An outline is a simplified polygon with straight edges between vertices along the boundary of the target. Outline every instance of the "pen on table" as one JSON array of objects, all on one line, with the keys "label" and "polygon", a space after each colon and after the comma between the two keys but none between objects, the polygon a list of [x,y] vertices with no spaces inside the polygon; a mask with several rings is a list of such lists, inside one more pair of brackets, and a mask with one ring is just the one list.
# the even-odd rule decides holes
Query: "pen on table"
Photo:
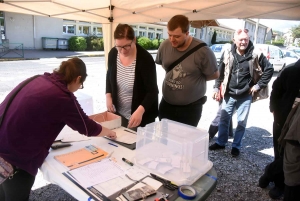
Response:
[{"label": "pen on table", "polygon": [[107,143],[113,146],[118,147],[117,145],[112,143]]},{"label": "pen on table", "polygon": [[132,166],[135,165],[133,163],[128,160],[124,158],[122,158],[123,161],[128,164]]}]

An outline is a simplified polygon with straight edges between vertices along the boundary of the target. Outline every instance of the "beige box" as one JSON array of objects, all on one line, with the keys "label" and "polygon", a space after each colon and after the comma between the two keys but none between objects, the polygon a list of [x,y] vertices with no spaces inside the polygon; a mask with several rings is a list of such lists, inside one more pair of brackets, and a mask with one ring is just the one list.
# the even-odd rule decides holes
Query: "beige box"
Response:
[{"label": "beige box", "polygon": [[113,129],[121,127],[121,118],[120,116],[110,112],[105,112],[92,115],[89,116],[90,118],[98,123],[104,127],[105,127],[112,130]]}]

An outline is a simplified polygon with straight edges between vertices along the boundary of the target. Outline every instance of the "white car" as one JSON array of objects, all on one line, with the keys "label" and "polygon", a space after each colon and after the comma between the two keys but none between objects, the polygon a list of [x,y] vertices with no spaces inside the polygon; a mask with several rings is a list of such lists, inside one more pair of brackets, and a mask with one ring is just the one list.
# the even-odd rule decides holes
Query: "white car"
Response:
[{"label": "white car", "polygon": [[217,60],[217,64],[219,64],[220,60],[221,57],[223,53],[225,48],[227,48],[227,46],[229,46],[228,48],[230,48],[231,44],[227,43],[225,44],[215,44],[211,46],[210,47],[212,51],[213,51]]},{"label": "white car", "polygon": [[295,53],[294,51],[288,50],[283,50],[285,58],[284,57],[286,65],[288,65],[292,63],[294,63],[298,61],[299,58],[300,60],[300,56]]},{"label": "white car", "polygon": [[273,64],[274,71],[280,72],[286,65],[285,57],[282,51],[279,47],[273,45],[265,44],[255,44],[254,47],[255,47],[254,51],[257,52],[262,52],[267,58],[271,64]]}]

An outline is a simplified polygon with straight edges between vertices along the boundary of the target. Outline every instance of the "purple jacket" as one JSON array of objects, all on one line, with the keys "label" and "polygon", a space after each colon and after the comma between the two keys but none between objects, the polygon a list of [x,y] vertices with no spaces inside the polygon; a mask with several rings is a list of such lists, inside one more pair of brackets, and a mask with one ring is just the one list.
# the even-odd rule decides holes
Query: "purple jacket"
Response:
[{"label": "purple jacket", "polygon": [[[13,165],[28,172],[33,176],[37,174],[38,169],[42,164],[44,160],[47,156],[51,145],[65,125],[67,125],[82,134],[89,136],[93,136],[97,135],[102,131],[102,127],[89,118],[82,110],[75,96],[67,88],[67,84],[61,80],[59,74],[52,74],[46,73],[28,83],[16,96],[9,107],[0,128],[0,156]],[[20,84],[10,93],[0,105],[0,114],[2,114],[9,98],[14,91],[19,88]],[[85,132],[87,128],[88,133]]]}]

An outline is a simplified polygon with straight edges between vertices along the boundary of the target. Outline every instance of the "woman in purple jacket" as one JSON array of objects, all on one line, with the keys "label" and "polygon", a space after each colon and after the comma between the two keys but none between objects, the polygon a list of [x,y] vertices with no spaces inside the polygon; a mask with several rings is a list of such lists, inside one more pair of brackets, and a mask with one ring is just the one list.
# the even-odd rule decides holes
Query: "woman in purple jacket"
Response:
[{"label": "woman in purple jacket", "polygon": [[[33,184],[39,168],[48,154],[51,145],[65,125],[67,125],[78,132],[87,136],[107,136],[114,139],[116,136],[115,132],[103,127],[92,120],[84,113],[76,98],[73,93],[83,87],[83,83],[87,77],[85,64],[80,58],[73,58],[62,62],[59,68],[54,70],[53,73],[46,73],[34,79],[17,92],[25,81],[17,86],[5,99],[0,105],[0,117],[4,118],[0,124],[0,157],[13,166],[15,173],[12,178],[4,181],[0,186],[0,200],[17,200],[19,201],[28,200],[31,188]],[[10,105],[8,105],[9,100],[15,93],[16,95]]]}]

